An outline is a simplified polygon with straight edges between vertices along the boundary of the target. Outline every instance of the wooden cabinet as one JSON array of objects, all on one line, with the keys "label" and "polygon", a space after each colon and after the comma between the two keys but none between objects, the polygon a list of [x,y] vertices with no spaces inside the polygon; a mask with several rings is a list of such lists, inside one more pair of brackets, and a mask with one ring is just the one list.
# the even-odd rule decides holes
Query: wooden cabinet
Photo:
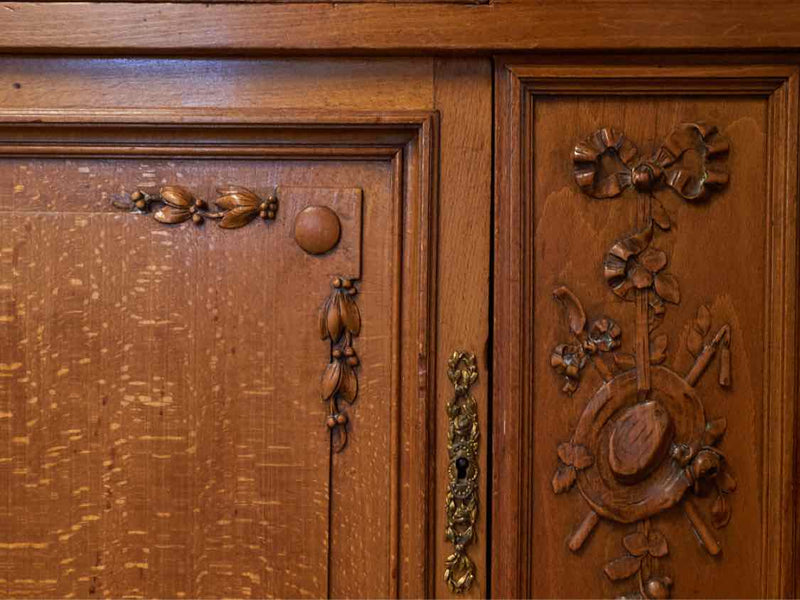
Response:
[{"label": "wooden cabinet", "polygon": [[513,1],[187,2],[9,2],[0,14],[0,428],[0,597],[294,598],[299,597],[790,597],[798,594],[798,148],[800,13],[796,3],[669,3]]}]

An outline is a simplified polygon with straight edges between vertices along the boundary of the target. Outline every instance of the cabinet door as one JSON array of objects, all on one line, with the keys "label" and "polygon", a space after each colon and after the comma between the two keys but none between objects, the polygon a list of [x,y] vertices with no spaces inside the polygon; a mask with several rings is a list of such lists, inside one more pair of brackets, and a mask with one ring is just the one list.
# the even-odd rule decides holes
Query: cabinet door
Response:
[{"label": "cabinet door", "polygon": [[794,66],[687,64],[667,58],[656,69],[643,59],[601,64],[589,57],[579,65],[502,60],[497,67],[497,221],[495,415],[494,591],[498,595],[590,597],[737,597],[794,595],[797,372],[797,72]]},{"label": "cabinet door", "polygon": [[[13,597],[287,597],[432,595],[445,567],[444,496],[434,498],[434,477],[446,477],[448,462],[434,457],[437,423],[447,426],[445,410],[435,400],[434,373],[447,374],[447,354],[439,361],[435,344],[437,288],[453,293],[467,286],[467,305],[448,305],[448,317],[468,327],[444,326],[440,339],[472,353],[485,341],[487,290],[490,144],[465,163],[481,173],[465,202],[475,209],[472,270],[464,272],[457,256],[466,240],[451,208],[441,216],[454,230],[441,238],[462,277],[437,284],[437,172],[439,143],[451,151],[490,134],[490,72],[488,60],[480,63],[479,93],[465,92],[485,109],[477,135],[454,101],[472,79],[464,65],[426,61],[206,61],[31,58],[3,62],[3,80],[18,91],[0,117],[0,475],[6,500],[0,509],[0,593]],[[475,593],[486,583],[482,551],[476,542],[469,552],[481,575]],[[442,197],[456,196],[456,179],[442,177]],[[435,82],[442,82],[438,105],[433,102]]]}]

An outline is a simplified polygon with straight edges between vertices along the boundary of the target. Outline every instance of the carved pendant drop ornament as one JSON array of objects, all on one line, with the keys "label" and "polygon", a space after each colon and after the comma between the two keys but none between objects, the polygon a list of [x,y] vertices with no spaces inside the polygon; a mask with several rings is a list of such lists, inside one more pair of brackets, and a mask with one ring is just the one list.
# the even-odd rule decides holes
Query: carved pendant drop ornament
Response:
[{"label": "carved pendant drop ornament", "polygon": [[358,394],[358,380],[356,372],[359,362],[357,355],[353,347],[353,339],[359,335],[361,327],[361,317],[355,298],[357,291],[353,280],[337,277],[331,280],[331,293],[319,311],[320,338],[330,342],[330,361],[322,375],[321,384],[321,398],[328,404],[329,414],[326,420],[327,427],[331,430],[334,452],[340,452],[347,444],[347,414],[340,408],[340,401],[350,405],[355,401]]},{"label": "carved pendant drop ornament", "polygon": [[[554,347],[550,364],[564,379],[562,391],[570,395],[579,388],[582,370],[593,367],[603,382],[586,404],[570,439],[557,446],[558,465],[552,480],[552,489],[557,495],[577,488],[586,503],[586,512],[566,543],[574,553],[584,545],[601,517],[628,527],[620,543],[621,554],[604,565],[603,572],[611,581],[635,581],[624,598],[669,598],[674,581],[658,561],[669,553],[668,539],[652,523],[660,513],[680,505],[697,540],[711,556],[721,552],[713,530],[727,525],[731,515],[728,497],[737,487],[718,444],[726,429],[726,419],[708,417],[696,385],[716,358],[719,385],[728,388],[731,382],[730,354],[731,330],[727,324],[716,324],[708,308],[700,304],[690,325],[686,346],[695,362],[683,376],[667,366],[668,334],[659,332],[669,305],[682,302],[678,279],[668,268],[669,258],[656,242],[670,231],[671,219],[654,192],[667,188],[688,202],[708,200],[713,190],[727,184],[728,176],[721,166],[729,144],[717,136],[716,128],[698,123],[678,125],[651,157],[640,159],[636,146],[623,134],[607,128],[600,129],[576,145],[572,153],[575,179],[582,191],[592,198],[612,198],[632,189],[637,195],[637,221],[633,232],[613,243],[601,262],[603,276],[613,294],[632,303],[635,327],[634,354],[620,352],[623,326],[604,316],[589,320],[579,299],[566,286],[555,289],[554,298],[564,306],[571,339]],[[708,516],[694,498],[711,497]]]}]

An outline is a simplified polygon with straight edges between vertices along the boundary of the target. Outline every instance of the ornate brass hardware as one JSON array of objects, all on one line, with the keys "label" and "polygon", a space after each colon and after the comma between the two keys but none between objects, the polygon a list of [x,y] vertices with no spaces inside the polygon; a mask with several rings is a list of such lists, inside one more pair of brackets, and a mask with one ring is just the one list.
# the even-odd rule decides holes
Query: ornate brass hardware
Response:
[{"label": "ornate brass hardware", "polygon": [[176,224],[190,220],[198,226],[206,219],[219,220],[219,227],[227,229],[235,229],[245,226],[257,216],[265,220],[274,220],[278,209],[278,199],[273,194],[264,200],[248,189],[240,186],[228,186],[217,190],[219,195],[212,203],[220,210],[211,212],[206,201],[196,198],[194,194],[185,187],[176,185],[163,186],[156,194],[140,190],[133,192],[128,203],[113,202],[115,207],[140,213],[149,213],[153,204],[163,204],[153,215],[156,221],[167,224]]},{"label": "ornate brass hardware", "polygon": [[[667,539],[650,521],[671,506],[681,505],[698,540],[711,556],[720,553],[720,546],[692,497],[712,496],[710,512],[713,527],[723,528],[730,519],[729,496],[736,488],[724,455],[717,447],[727,427],[725,418],[708,419],[696,384],[715,355],[719,354],[719,385],[730,387],[730,326],[722,323],[711,339],[712,313],[701,304],[689,328],[686,346],[695,363],[683,377],[666,365],[668,335],[658,332],[669,304],[678,305],[682,296],[677,278],[667,270],[668,255],[653,243],[671,228],[671,218],[653,192],[666,186],[690,203],[703,200],[729,180],[719,161],[728,150],[728,143],[716,136],[716,128],[692,123],[678,126],[650,158],[638,159],[636,147],[622,134],[605,127],[576,145],[572,153],[576,183],[584,193],[594,198],[612,198],[632,187],[638,193],[637,230],[614,243],[603,259],[603,276],[616,297],[635,302],[635,354],[619,352],[623,328],[607,317],[589,320],[579,299],[566,286],[557,288],[554,295],[566,310],[571,341],[555,346],[550,363],[565,379],[564,392],[572,395],[580,385],[580,372],[587,366],[593,367],[604,382],[591,396],[570,439],[557,446],[558,464],[551,484],[556,495],[577,487],[589,506],[567,543],[572,552],[580,550],[601,518],[634,527],[621,538],[625,553],[604,565],[605,575],[614,582],[636,578],[638,586],[624,597],[669,598],[673,582],[660,560],[670,552]],[[613,368],[600,355],[608,353],[613,357]]]},{"label": "ornate brass hardware", "polygon": [[338,431],[338,436],[333,438],[334,452],[340,452],[347,443],[347,415],[339,409],[339,399],[350,405],[355,401],[358,393],[358,379],[355,371],[359,361],[353,346],[353,339],[359,335],[361,326],[360,312],[354,298],[357,293],[353,280],[336,277],[331,280],[332,291],[320,310],[319,323],[321,339],[330,341],[330,361],[323,374],[321,382],[321,395],[323,400],[328,402],[330,411],[326,423],[333,437]]},{"label": "ornate brass hardware", "polygon": [[479,427],[476,401],[469,390],[478,377],[475,355],[464,352],[454,352],[448,363],[448,376],[454,386],[454,394],[446,408],[449,419],[448,435],[449,485],[446,497],[446,539],[453,544],[454,552],[446,558],[444,577],[451,592],[463,593],[469,590],[475,578],[475,565],[467,554],[467,548],[475,539],[475,524],[478,512],[478,453]]}]

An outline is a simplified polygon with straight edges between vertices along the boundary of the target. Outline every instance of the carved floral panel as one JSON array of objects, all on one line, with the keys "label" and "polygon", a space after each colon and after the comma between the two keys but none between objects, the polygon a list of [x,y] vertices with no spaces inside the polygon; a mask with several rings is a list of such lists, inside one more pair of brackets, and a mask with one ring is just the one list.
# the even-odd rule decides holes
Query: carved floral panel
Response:
[{"label": "carved floral panel", "polygon": [[534,130],[533,222],[535,345],[533,429],[535,485],[531,573],[537,593],[653,598],[705,595],[759,595],[754,580],[731,587],[730,574],[761,560],[755,545],[744,540],[759,533],[758,455],[761,433],[753,423],[763,381],[763,294],[766,271],[764,198],[763,103],[742,100],[721,106],[711,100],[651,98],[613,100],[588,97],[566,101],[548,99],[537,102]]}]

